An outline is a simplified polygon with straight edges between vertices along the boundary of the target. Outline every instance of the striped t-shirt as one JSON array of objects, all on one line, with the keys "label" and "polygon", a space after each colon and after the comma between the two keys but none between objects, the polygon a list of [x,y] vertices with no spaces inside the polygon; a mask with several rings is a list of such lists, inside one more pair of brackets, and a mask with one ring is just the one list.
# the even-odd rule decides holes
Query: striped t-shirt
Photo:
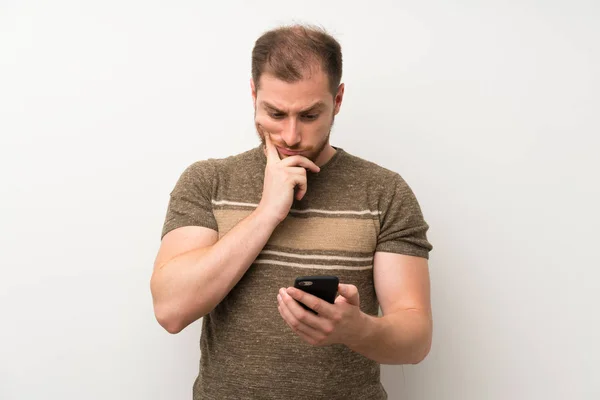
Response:
[{"label": "striped t-shirt", "polygon": [[[426,236],[428,228],[413,192],[399,174],[336,148],[336,153],[317,173],[307,172],[308,191],[301,201],[295,200],[287,217],[275,230],[263,250],[239,282],[217,307],[202,319],[200,371],[193,388],[193,400],[223,399],[386,399],[387,395],[380,382],[380,369],[377,363],[341,345],[314,347],[302,341],[286,324],[278,312],[276,296],[279,288],[292,286],[296,276],[319,275],[337,275],[341,282],[358,286],[362,312],[377,316],[379,306],[376,296],[373,277],[373,256],[376,251],[391,252],[427,258],[432,247]],[[162,234],[183,226],[202,226],[217,230],[220,238],[256,208],[261,199],[266,161],[262,145],[240,154],[222,159],[203,160],[192,164],[183,172],[172,191]]]}]

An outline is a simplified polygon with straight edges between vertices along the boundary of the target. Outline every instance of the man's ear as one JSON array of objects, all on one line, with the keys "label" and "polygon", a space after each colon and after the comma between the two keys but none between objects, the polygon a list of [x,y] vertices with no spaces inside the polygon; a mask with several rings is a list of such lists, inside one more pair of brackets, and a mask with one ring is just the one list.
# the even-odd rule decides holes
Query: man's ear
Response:
[{"label": "man's ear", "polygon": [[256,88],[253,80],[251,77],[250,81],[251,91],[253,101],[253,105],[255,109],[256,107]]},{"label": "man's ear", "polygon": [[342,102],[345,89],[345,87],[344,83],[341,83],[338,88],[338,90],[334,100],[334,115],[336,115],[339,113]]}]

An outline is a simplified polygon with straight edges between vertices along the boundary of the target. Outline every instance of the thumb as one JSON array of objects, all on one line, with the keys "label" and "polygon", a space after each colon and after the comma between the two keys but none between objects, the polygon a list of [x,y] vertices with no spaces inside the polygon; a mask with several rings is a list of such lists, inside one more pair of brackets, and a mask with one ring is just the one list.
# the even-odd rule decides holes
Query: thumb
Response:
[{"label": "thumb", "polygon": [[338,292],[341,296],[345,298],[347,302],[358,307],[360,302],[358,290],[356,286],[349,284],[339,284],[338,288]]}]

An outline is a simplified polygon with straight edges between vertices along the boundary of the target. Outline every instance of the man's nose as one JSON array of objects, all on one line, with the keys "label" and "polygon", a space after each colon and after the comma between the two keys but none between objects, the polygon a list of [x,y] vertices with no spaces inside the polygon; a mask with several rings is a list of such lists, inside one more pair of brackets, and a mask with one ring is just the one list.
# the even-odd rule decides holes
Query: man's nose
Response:
[{"label": "man's nose", "polygon": [[281,134],[281,137],[288,147],[293,147],[300,143],[301,139],[300,128],[298,122],[293,118],[289,118]]}]

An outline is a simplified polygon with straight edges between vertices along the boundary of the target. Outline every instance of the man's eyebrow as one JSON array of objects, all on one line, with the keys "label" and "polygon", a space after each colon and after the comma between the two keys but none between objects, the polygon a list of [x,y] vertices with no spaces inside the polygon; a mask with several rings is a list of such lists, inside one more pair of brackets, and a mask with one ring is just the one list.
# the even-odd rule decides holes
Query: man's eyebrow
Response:
[{"label": "man's eyebrow", "polygon": [[[316,109],[321,108],[325,106],[325,103],[321,101],[317,101],[317,102],[306,108],[300,111],[299,113],[305,113],[309,111],[312,111]],[[265,101],[261,101],[262,105],[266,108],[273,111],[282,113],[286,114],[287,113],[279,109],[273,105]]]}]

